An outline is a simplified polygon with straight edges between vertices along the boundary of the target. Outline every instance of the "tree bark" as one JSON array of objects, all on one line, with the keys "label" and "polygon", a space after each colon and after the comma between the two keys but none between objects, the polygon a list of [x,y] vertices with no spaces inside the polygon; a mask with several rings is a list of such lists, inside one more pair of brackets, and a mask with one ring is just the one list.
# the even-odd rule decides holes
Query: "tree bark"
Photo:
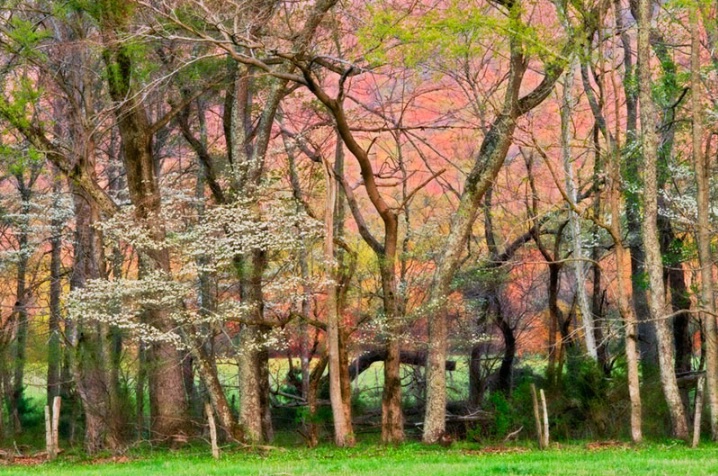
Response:
[{"label": "tree bark", "polygon": [[320,358],[310,374],[309,384],[307,396],[307,403],[308,417],[305,421],[306,435],[307,442],[309,447],[313,448],[317,446],[319,442],[319,426],[316,420],[318,401],[318,394],[321,378],[328,364],[328,356],[325,352]]},{"label": "tree bark", "polygon": [[[110,405],[108,365],[105,342],[107,335],[106,325],[99,323],[75,323],[76,328],[74,335],[70,337],[70,342],[73,347],[72,370],[77,390],[81,400],[85,416],[85,431],[84,448],[90,454],[94,454],[104,449],[117,447],[117,439],[111,430],[110,422],[113,418]],[[99,212],[82,192],[73,187],[75,207],[75,235],[73,272],[71,280],[71,289],[83,288],[88,280],[102,278],[102,271],[100,265],[102,261],[102,240],[94,226],[99,221]]]},{"label": "tree bark", "polygon": [[[710,410],[710,420],[711,436],[714,441],[718,439],[718,338],[716,334],[716,325],[713,277],[713,259],[711,249],[710,196],[710,170],[709,155],[703,153],[703,113],[700,94],[702,86],[700,63],[700,41],[697,6],[691,5],[689,9],[691,37],[691,104],[692,126],[692,156],[697,185],[697,204],[698,220],[696,226],[696,240],[698,247],[700,270],[700,304],[705,311],[701,316],[704,328],[706,363],[706,384],[708,405]],[[698,406],[695,415],[700,415]],[[700,419],[694,423],[700,426]]]},{"label": "tree bark", "polygon": [[61,370],[62,356],[61,333],[61,304],[62,282],[61,271],[62,261],[62,233],[64,224],[60,218],[61,214],[59,209],[60,203],[60,195],[62,191],[62,182],[59,175],[56,171],[53,175],[53,204],[54,212],[51,224],[50,283],[50,309],[48,323],[49,336],[48,341],[47,396],[47,401],[50,402],[61,393]]},{"label": "tree bark", "polygon": [[[522,97],[519,93],[523,77],[527,67],[518,38],[511,38],[511,64],[503,108],[493,122],[487,133],[475,158],[473,167],[465,182],[458,208],[452,215],[448,236],[438,257],[427,302],[431,310],[428,326],[429,354],[427,369],[427,397],[423,441],[427,443],[435,443],[445,432],[446,395],[445,364],[448,344],[447,313],[447,300],[451,292],[451,283],[484,196],[504,162],[516,127],[516,119],[541,104],[551,92],[563,69],[560,65],[547,65],[543,80],[534,90]],[[521,9],[515,1],[510,16],[516,16]]]},{"label": "tree bark", "polygon": [[[681,258],[676,256],[676,247],[679,255],[683,247],[683,239],[677,237],[673,230],[673,226],[668,218],[659,215],[658,221],[661,249],[664,265],[664,283],[670,291],[670,308],[673,313],[690,310],[691,306],[690,295],[685,280],[685,274]],[[674,369],[677,376],[691,372],[692,366],[692,352],[693,344],[689,329],[690,315],[685,312],[677,314],[673,319],[672,328],[675,347],[675,356]],[[686,388],[681,392],[685,408],[689,408],[688,392]],[[661,205],[662,200],[658,199]]]},{"label": "tree bark", "polygon": [[20,414],[22,402],[24,395],[24,375],[29,325],[27,307],[29,296],[29,290],[27,280],[28,265],[31,252],[29,239],[31,204],[33,193],[32,187],[37,177],[37,173],[33,171],[27,183],[23,171],[15,173],[16,184],[20,197],[20,218],[18,226],[18,245],[19,257],[17,265],[16,282],[16,300],[13,310],[14,337],[12,358],[13,366],[12,392],[9,400],[10,406],[10,421],[14,434],[20,434],[22,430]]},{"label": "tree bark", "polygon": [[264,411],[262,407],[260,394],[262,390],[260,364],[258,347],[262,345],[261,334],[258,327],[245,325],[240,332],[239,340],[241,348],[238,357],[238,370],[240,401],[239,420],[243,433],[247,441],[257,443],[263,441],[262,418]]},{"label": "tree bark", "polygon": [[[632,307],[628,294],[631,278],[625,273],[634,271],[633,262],[635,255],[629,253],[623,241],[621,214],[621,197],[626,195],[621,186],[622,181],[621,168],[621,152],[619,144],[619,127],[617,123],[615,135],[608,129],[601,104],[595,99],[589,82],[585,63],[582,70],[584,85],[595,120],[595,133],[600,132],[606,141],[609,160],[608,164],[610,225],[595,220],[595,224],[607,230],[613,239],[616,256],[617,296],[618,309],[625,327],[625,351],[627,366],[629,395],[631,412],[630,425],[632,441],[638,445],[642,440],[642,405],[640,393],[639,358],[639,332],[635,309],[636,304],[635,287],[633,288],[634,300]],[[636,121],[636,107],[634,90],[628,86],[629,81],[625,78],[624,86],[627,98],[626,103],[628,122],[628,135],[627,140],[630,144],[635,141]],[[614,3],[616,21],[619,28],[626,55],[630,52],[630,43],[622,27],[619,11],[620,2]],[[632,60],[629,54],[625,60],[626,75],[632,75]],[[627,208],[632,206],[630,197],[626,196]],[[596,159],[598,164],[600,151],[597,146]],[[629,234],[632,226],[629,218],[628,222]],[[594,135],[594,142],[598,145],[598,137]],[[594,279],[594,286],[597,286],[598,279]]]},{"label": "tree bark", "polygon": [[[640,196],[632,190],[640,187],[640,154],[627,154],[624,179],[635,186],[625,188],[627,231],[631,262],[631,282],[633,310],[638,322],[638,343],[643,371],[648,372],[657,366],[657,341],[655,328],[651,322],[644,277],[646,273],[645,266],[645,254],[643,249],[640,210]],[[623,52],[624,69],[623,80],[623,87],[626,100],[626,148],[633,148],[638,140],[638,90],[636,84],[636,68],[633,62],[635,55],[623,17],[620,13],[624,8],[619,0],[614,0],[614,15],[617,31],[619,31]]]},{"label": "tree bark", "polygon": [[[355,199],[350,198],[350,205],[361,236],[372,249],[377,259],[381,277],[382,295],[386,332],[387,359],[384,368],[384,384],[382,398],[382,442],[387,443],[399,443],[404,440],[403,417],[401,406],[401,391],[398,335],[400,331],[400,310],[404,307],[399,305],[397,293],[397,277],[398,213],[389,206],[379,189],[368,152],[357,141],[353,134],[343,107],[343,95],[344,79],[342,79],[337,100],[332,98],[314,81],[309,70],[304,67],[303,72],[310,90],[329,110],[335,121],[338,134],[341,140],[356,159],[359,166],[365,190],[372,205],[381,219],[384,227],[384,238],[382,244],[372,235],[364,221]],[[335,177],[343,186],[345,193],[347,188],[343,177],[335,173]],[[337,144],[337,157],[343,161],[342,145]]]},{"label": "tree bark", "polygon": [[663,267],[657,226],[658,204],[657,159],[658,138],[656,134],[655,107],[651,93],[650,47],[649,38],[651,23],[651,0],[639,0],[638,37],[638,77],[641,125],[641,131],[643,140],[644,174],[644,217],[642,223],[643,241],[650,288],[649,303],[650,315],[655,327],[658,340],[658,357],[661,382],[671,418],[673,436],[684,439],[689,437],[686,417],[677,384],[673,366],[674,344],[666,316],[665,290],[663,280]]},{"label": "tree bark", "polygon": [[354,438],[351,421],[347,419],[346,411],[342,394],[340,348],[339,309],[337,297],[337,289],[338,273],[335,262],[334,241],[334,216],[337,185],[332,166],[324,159],[324,171],[327,193],[325,198],[324,227],[324,258],[326,263],[327,289],[326,305],[327,319],[327,340],[329,368],[330,398],[334,423],[334,433],[336,445],[342,447],[354,445]]},{"label": "tree bark", "polygon": [[[585,283],[586,275],[584,271],[583,252],[581,241],[581,226],[579,217],[573,210],[569,210],[569,220],[571,235],[571,247],[574,261],[572,267],[574,272],[575,290],[583,323],[585,344],[588,356],[597,361],[598,357],[598,348],[595,337],[595,326],[591,307],[590,307]],[[563,90],[560,109],[561,127],[561,146],[563,167],[565,172],[566,192],[573,203],[578,203],[578,193],[571,153],[571,128],[570,117],[575,106],[573,96],[575,60],[572,60],[567,69],[563,83]]]},{"label": "tree bark", "polygon": [[[135,216],[138,226],[145,227],[154,241],[161,243],[165,238],[165,230],[160,219],[161,200],[153,147],[153,126],[149,121],[145,107],[131,84],[134,66],[126,45],[119,40],[114,29],[126,22],[127,18],[113,18],[113,14],[107,13],[107,17],[103,17],[102,32],[105,48],[103,55],[105,61],[110,95],[117,104],[114,110],[123,146],[123,156],[130,198],[135,208]],[[185,397],[180,353],[172,344],[155,342],[150,345],[149,383],[150,387],[151,428],[156,438],[167,439],[187,430],[189,422],[187,401]],[[167,249],[138,250],[144,257],[145,264],[143,268],[145,272],[159,271],[165,273],[170,273],[170,258]],[[173,326],[167,316],[167,312],[159,309],[147,309],[145,316],[147,323],[166,332],[170,332]]]},{"label": "tree bark", "polygon": [[205,386],[210,399],[211,406],[218,416],[220,426],[231,440],[238,441],[244,441],[244,437],[241,426],[236,422],[230,405],[227,399],[218,376],[216,365],[211,356],[207,354],[204,347],[201,342],[196,342],[192,350],[197,362],[199,369],[199,374]]},{"label": "tree bark", "polygon": [[629,394],[631,409],[631,437],[634,444],[642,443],[642,405],[640,391],[638,333],[638,325],[634,310],[629,301],[627,293],[629,286],[630,279],[626,274],[631,268],[630,257],[622,240],[621,226],[620,187],[621,180],[620,167],[620,152],[615,145],[611,145],[609,149],[611,153],[611,185],[609,198],[611,214],[611,234],[615,244],[617,283],[617,298],[619,311],[625,327],[625,352],[627,365]]},{"label": "tree bark", "polygon": [[424,423],[423,442],[428,443],[436,443],[445,432],[446,396],[445,364],[448,344],[447,300],[451,290],[451,282],[459,263],[460,257],[476,217],[478,208],[484,195],[501,167],[508,151],[516,125],[515,120],[519,115],[519,90],[526,67],[520,49],[514,40],[512,44],[511,69],[505,100],[505,107],[494,121],[482,144],[473,168],[467,179],[458,209],[452,216],[449,235],[437,262],[428,297],[428,304],[432,309],[428,323],[428,347],[429,355],[426,374],[427,386],[427,399]]}]

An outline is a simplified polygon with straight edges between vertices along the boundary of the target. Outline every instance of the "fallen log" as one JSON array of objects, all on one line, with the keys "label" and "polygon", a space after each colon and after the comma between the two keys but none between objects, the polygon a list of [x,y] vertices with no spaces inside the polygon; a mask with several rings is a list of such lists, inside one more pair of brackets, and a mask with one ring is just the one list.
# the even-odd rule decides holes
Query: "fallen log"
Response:
[{"label": "fallen log", "polygon": [[[349,374],[352,381],[356,379],[359,375],[368,369],[373,363],[378,362],[385,361],[387,354],[386,350],[375,350],[366,353],[355,359],[349,366]],[[425,366],[428,353],[424,351],[400,351],[400,363],[406,365]],[[456,368],[456,361],[446,360],[446,371],[454,371]]]}]

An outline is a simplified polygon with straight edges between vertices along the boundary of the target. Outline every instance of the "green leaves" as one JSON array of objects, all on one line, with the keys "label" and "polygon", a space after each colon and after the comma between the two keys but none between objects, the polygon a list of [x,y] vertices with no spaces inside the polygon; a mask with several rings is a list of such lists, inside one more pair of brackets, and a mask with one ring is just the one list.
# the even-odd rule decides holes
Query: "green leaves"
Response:
[{"label": "green leaves", "polygon": [[132,16],[135,7],[133,2],[122,0],[69,0],[69,7],[79,12],[86,12],[98,22],[105,23],[114,28],[125,26],[127,22]]},{"label": "green leaves", "polygon": [[7,24],[6,33],[9,37],[10,43],[14,52],[19,54],[23,57],[41,59],[45,57],[43,50],[37,47],[45,40],[52,36],[47,30],[38,28],[37,24],[16,16],[12,16]]},{"label": "green leaves", "polygon": [[366,56],[369,61],[379,63],[398,60],[411,67],[437,59],[446,59],[480,57],[490,50],[496,49],[502,42],[518,41],[527,56],[536,56],[544,60],[553,59],[559,55],[561,35],[555,35],[555,28],[535,22],[531,24],[525,22],[519,5],[513,7],[508,13],[486,4],[469,5],[455,1],[444,8],[423,9],[419,7],[408,13],[405,8],[381,3],[369,8],[367,24],[358,33],[360,44],[370,51]]},{"label": "green leaves", "polygon": [[43,93],[43,91],[36,83],[26,76],[22,76],[14,81],[13,87],[9,93],[10,99],[0,96],[0,116],[16,128],[22,130],[30,127],[30,118]]},{"label": "green leaves", "polygon": [[444,9],[421,12],[417,11],[407,14],[404,10],[385,5],[372,6],[369,10],[369,20],[365,27],[359,30],[359,41],[372,51],[368,56],[369,61],[382,63],[397,55],[410,67],[429,60],[436,55],[448,57],[461,57],[480,53],[482,41],[490,36],[495,31],[508,29],[507,19],[491,17],[485,9],[454,3]]}]

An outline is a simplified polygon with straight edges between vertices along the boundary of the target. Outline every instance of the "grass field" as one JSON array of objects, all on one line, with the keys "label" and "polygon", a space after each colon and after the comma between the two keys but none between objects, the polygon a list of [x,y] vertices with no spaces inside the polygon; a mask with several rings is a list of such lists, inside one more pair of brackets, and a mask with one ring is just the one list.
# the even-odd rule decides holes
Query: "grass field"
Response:
[{"label": "grass field", "polygon": [[697,449],[690,449],[680,444],[649,444],[637,449],[624,445],[594,448],[581,444],[562,445],[543,452],[525,447],[482,447],[478,445],[463,444],[447,449],[411,443],[397,448],[378,446],[372,443],[345,450],[327,446],[312,450],[306,449],[273,450],[268,452],[247,450],[224,453],[217,462],[198,449],[174,453],[160,451],[121,458],[113,462],[111,458],[84,460],[66,456],[55,462],[31,466],[14,466],[0,467],[0,475],[73,475],[122,476],[165,475],[177,476],[194,475],[321,475],[327,474],[354,475],[407,475],[414,476],[499,474],[504,475],[663,475],[718,475],[718,446],[709,443]]}]

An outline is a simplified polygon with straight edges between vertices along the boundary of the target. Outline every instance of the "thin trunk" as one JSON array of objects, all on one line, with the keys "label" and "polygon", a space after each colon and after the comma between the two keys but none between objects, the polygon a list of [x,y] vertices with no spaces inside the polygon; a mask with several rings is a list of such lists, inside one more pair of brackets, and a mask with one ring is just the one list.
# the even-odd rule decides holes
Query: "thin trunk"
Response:
[{"label": "thin trunk", "polygon": [[534,383],[531,383],[530,386],[535,425],[536,432],[539,449],[545,449],[544,444],[544,434],[540,408],[539,403],[536,387]]},{"label": "thin trunk", "polygon": [[184,391],[187,396],[191,418],[195,420],[201,420],[204,407],[203,402],[201,401],[197,386],[195,382],[195,357],[191,351],[186,351],[183,356],[182,361],[183,381]]},{"label": "thin trunk", "polygon": [[137,439],[144,439],[146,426],[145,417],[145,397],[147,370],[146,345],[142,341],[138,345],[137,370],[137,379],[135,387],[136,416],[137,432]]},{"label": "thin trunk", "polygon": [[[469,405],[474,409],[478,409],[481,405],[486,388],[486,381],[483,371],[482,361],[485,357],[487,344],[483,342],[478,342],[473,345],[470,352],[469,371]],[[482,299],[476,312],[478,316],[476,324],[476,329],[478,334],[484,334],[488,332],[487,326],[487,322],[489,311],[489,299]]]},{"label": "thin trunk", "polygon": [[[123,389],[120,381],[123,347],[123,331],[113,325],[109,330],[109,381],[110,403],[112,410],[112,433],[119,439],[123,439],[127,434],[128,424],[131,420],[129,408],[123,401],[129,396]],[[120,165],[111,164],[106,170],[109,189],[115,198],[123,192],[122,170]],[[111,255],[111,269],[114,280],[123,279],[123,268],[124,256],[118,244],[116,243],[112,246]],[[116,146],[117,134],[115,131],[111,136],[110,150],[120,149]],[[120,312],[119,308],[114,312]]]},{"label": "thin trunk", "polygon": [[631,409],[631,436],[633,443],[638,444],[642,442],[642,406],[640,392],[638,333],[638,327],[634,309],[630,304],[628,294],[630,277],[625,274],[631,271],[630,257],[622,241],[621,223],[620,188],[620,155],[616,147],[611,147],[612,162],[610,198],[611,218],[611,232],[615,245],[617,281],[617,298],[619,311],[625,327],[625,352],[627,364],[629,394]]},{"label": "thin trunk", "polygon": [[63,222],[59,208],[62,189],[62,183],[58,173],[53,172],[53,205],[54,211],[51,226],[50,287],[50,309],[48,323],[49,336],[48,341],[47,402],[53,401],[54,397],[61,395],[61,370],[62,356],[61,333],[61,304],[62,282],[61,272],[62,260],[62,234]]},{"label": "thin trunk", "polygon": [[[401,388],[398,335],[400,331],[399,312],[403,307],[398,304],[396,267],[397,262],[398,228],[398,213],[388,205],[377,184],[374,169],[368,153],[355,139],[345,113],[341,99],[332,99],[312,81],[306,70],[304,75],[310,83],[310,88],[332,114],[336,122],[337,131],[341,141],[337,145],[336,161],[340,166],[331,171],[335,179],[344,185],[344,177],[336,172],[343,172],[343,148],[345,144],[358,162],[366,191],[375,211],[381,218],[384,228],[384,239],[382,245],[370,232],[364,222],[354,198],[350,205],[361,236],[372,249],[377,257],[381,280],[383,305],[387,331],[386,340],[388,358],[384,368],[384,384],[382,398],[382,442],[387,443],[399,443],[404,440],[403,417],[401,406]],[[339,208],[335,204],[334,212],[339,211],[343,216],[343,207]]]},{"label": "thin trunk", "polygon": [[214,416],[213,411],[211,405],[206,403],[204,406],[206,416],[208,421],[212,454],[214,459],[219,459],[219,448],[217,442],[217,434]]},{"label": "thin trunk", "polygon": [[[598,360],[598,354],[594,327],[594,321],[585,285],[586,277],[584,270],[583,255],[583,248],[581,242],[581,226],[579,217],[573,210],[569,210],[569,221],[571,233],[571,246],[573,257],[572,267],[574,272],[575,290],[583,323],[585,341],[587,354],[594,360]],[[563,91],[560,110],[561,128],[561,142],[562,160],[565,174],[566,188],[566,193],[573,203],[578,203],[578,192],[571,152],[571,126],[570,119],[575,106],[572,92],[574,80],[575,60],[570,62],[566,72],[563,84]]]},{"label": "thin trunk", "polygon": [[[347,346],[348,336],[342,322],[340,320],[339,331],[339,357],[340,381],[342,400],[342,405],[344,412],[345,419],[353,434],[352,413],[352,398],[350,370],[349,371],[350,364]],[[338,315],[342,315],[343,308],[339,304],[338,311]]]},{"label": "thin trunk", "polygon": [[303,246],[300,251],[299,258],[303,286],[302,299],[300,306],[300,313],[303,319],[299,326],[301,383],[301,394],[303,399],[308,400],[309,389],[310,385],[310,377],[311,371],[310,366],[312,357],[310,344],[309,327],[304,321],[310,318],[310,314],[311,304],[310,300],[311,296],[311,290],[308,284],[309,280],[308,252]]},{"label": "thin trunk", "polygon": [[[600,246],[592,246],[591,254],[593,277],[593,284],[591,304],[591,309],[596,323],[595,330],[599,363],[606,377],[610,379],[612,370],[612,362],[610,356],[609,343],[605,336],[610,331],[606,332],[606,325],[604,321],[604,308],[606,291],[602,289],[602,267],[601,263],[602,253]],[[594,216],[601,216],[603,212],[601,192],[602,184],[602,178],[605,174],[603,154],[600,141],[601,128],[596,123],[593,128],[594,161],[593,178],[593,197],[594,201],[593,208]],[[593,236],[597,238],[600,229],[599,225],[593,223],[592,230]],[[612,144],[608,150],[612,151]]]},{"label": "thin trunk", "polygon": [[17,173],[16,178],[21,200],[21,220],[19,224],[18,241],[19,260],[17,265],[16,284],[16,302],[13,309],[15,332],[12,358],[13,368],[12,392],[10,400],[10,411],[11,425],[15,434],[22,433],[22,428],[20,414],[22,402],[24,395],[24,375],[29,322],[27,308],[28,301],[27,270],[30,255],[29,240],[29,232],[32,190],[26,183],[22,173]]},{"label": "thin trunk", "polygon": [[[631,409],[631,436],[633,443],[638,444],[642,442],[642,405],[640,391],[638,336],[638,328],[634,313],[626,293],[630,279],[625,274],[629,269],[628,255],[622,243],[616,245],[616,254],[618,281],[618,291],[619,311],[625,324],[625,352],[627,361],[629,394]],[[618,209],[615,211],[616,219],[620,217]]]},{"label": "thin trunk", "polygon": [[[400,330],[397,325],[396,314],[398,310],[396,300],[395,252],[390,256],[382,257],[386,261],[380,264],[382,271],[382,282],[384,306],[387,323],[387,340],[386,345],[387,357],[384,363],[384,384],[382,398],[382,442],[389,444],[396,444],[404,441],[404,421],[401,404],[402,394],[400,370],[400,353],[399,334]],[[386,231],[386,245],[391,246],[395,249],[397,236],[395,229]]]},{"label": "thin trunk", "polygon": [[703,399],[705,384],[705,376],[701,375],[698,380],[696,388],[696,392],[694,410],[693,431],[692,446],[693,448],[697,447],[700,441],[700,431],[702,416]]},{"label": "thin trunk", "polygon": [[543,448],[549,448],[550,444],[549,423],[547,406],[545,394],[544,389],[540,389],[540,394],[542,411],[543,419],[543,433],[542,437],[543,441]]},{"label": "thin trunk", "polygon": [[[300,354],[301,388],[301,395],[305,401],[309,402],[312,350],[310,343],[310,328],[306,322],[310,317],[312,289],[309,284],[310,276],[308,243],[303,243],[298,255],[302,284],[302,297],[299,308],[299,312],[302,320],[299,324]],[[305,206],[302,196],[301,186],[296,167],[296,161],[290,147],[286,145],[289,167],[290,179],[297,204],[297,211],[301,212]],[[310,446],[318,444],[318,437],[311,428],[307,428],[307,438]],[[343,214],[343,207],[338,206],[335,214],[339,217],[340,209]],[[335,173],[338,166],[335,162]]]},{"label": "thin trunk", "polygon": [[324,165],[325,179],[327,190],[325,201],[324,228],[324,258],[326,262],[327,273],[327,294],[326,301],[327,323],[327,340],[329,367],[330,399],[334,423],[335,442],[338,447],[353,446],[354,438],[350,419],[348,422],[342,394],[341,371],[339,321],[342,316],[339,315],[337,289],[338,273],[335,262],[334,239],[334,218],[337,184],[331,165],[325,161]]}]

